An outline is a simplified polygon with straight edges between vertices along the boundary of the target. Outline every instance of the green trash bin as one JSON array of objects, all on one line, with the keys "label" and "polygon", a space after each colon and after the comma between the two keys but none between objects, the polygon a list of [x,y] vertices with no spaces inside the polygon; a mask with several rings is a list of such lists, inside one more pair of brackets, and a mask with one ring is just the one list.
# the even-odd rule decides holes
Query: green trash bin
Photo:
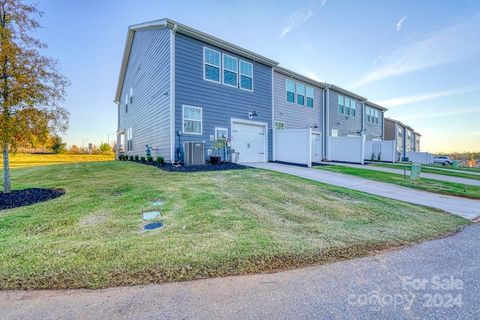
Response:
[{"label": "green trash bin", "polygon": [[411,165],[410,176],[410,180],[415,181],[419,179],[420,178],[421,168],[421,164],[413,164]]},{"label": "green trash bin", "polygon": [[453,160],[451,164],[453,167],[458,167],[458,161],[457,160]]}]

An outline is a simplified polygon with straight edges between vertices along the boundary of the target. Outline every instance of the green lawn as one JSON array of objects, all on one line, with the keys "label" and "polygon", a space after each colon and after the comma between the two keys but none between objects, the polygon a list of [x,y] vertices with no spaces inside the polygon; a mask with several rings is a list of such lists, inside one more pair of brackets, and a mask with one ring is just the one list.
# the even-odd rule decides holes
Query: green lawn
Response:
[{"label": "green lawn", "polygon": [[[422,165],[422,172],[429,173],[439,174],[464,178],[472,179],[476,180],[480,180],[480,175],[473,174],[469,174],[469,172],[480,172],[480,171],[470,170],[473,169],[478,169],[476,168],[457,168],[437,166],[432,166]],[[371,163],[368,165],[373,166],[384,167],[398,169],[403,169],[405,166],[409,170],[411,167],[411,163],[400,163],[396,164],[388,163]],[[456,172],[451,170],[459,170],[465,172]]]},{"label": "green lawn", "polygon": [[[318,183],[287,175],[256,169],[216,172],[192,173],[168,173],[153,167],[129,162],[97,162],[13,169],[14,188],[41,187],[66,188],[66,194],[54,200],[26,207],[0,211],[0,289],[59,288],[96,288],[112,286],[154,283],[278,270],[363,256],[375,250],[405,245],[449,234],[470,223],[466,220],[443,212]],[[150,201],[157,199],[164,201],[162,209],[164,228],[146,232],[142,231],[141,211],[152,209]]]},{"label": "green lawn", "polygon": [[394,173],[377,171],[369,169],[356,168],[338,165],[334,165],[330,166],[320,166],[315,168],[318,169],[336,172],[360,177],[364,178],[403,186],[422,190],[432,192],[475,199],[480,199],[480,187],[478,186],[468,185],[431,179],[421,178],[416,181],[410,181],[408,175],[406,179],[405,179],[404,175]]}]

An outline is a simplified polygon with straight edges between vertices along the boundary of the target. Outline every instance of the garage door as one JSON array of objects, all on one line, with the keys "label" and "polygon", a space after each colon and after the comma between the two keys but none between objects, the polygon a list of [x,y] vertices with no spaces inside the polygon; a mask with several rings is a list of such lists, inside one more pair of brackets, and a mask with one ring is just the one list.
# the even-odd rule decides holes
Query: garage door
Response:
[{"label": "garage door", "polygon": [[238,162],[266,162],[266,137],[265,126],[247,123],[233,122],[232,133],[232,148],[239,153]]}]

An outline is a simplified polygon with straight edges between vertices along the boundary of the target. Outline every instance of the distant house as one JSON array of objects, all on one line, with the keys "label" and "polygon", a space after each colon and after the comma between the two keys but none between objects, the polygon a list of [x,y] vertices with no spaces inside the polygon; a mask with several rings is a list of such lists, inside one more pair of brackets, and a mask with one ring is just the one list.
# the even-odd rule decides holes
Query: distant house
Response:
[{"label": "distant house", "polygon": [[397,120],[385,118],[384,123],[385,130],[384,137],[385,140],[396,140],[397,161],[408,158],[408,152],[416,152],[420,151],[420,139],[421,135],[409,126],[404,124]]}]

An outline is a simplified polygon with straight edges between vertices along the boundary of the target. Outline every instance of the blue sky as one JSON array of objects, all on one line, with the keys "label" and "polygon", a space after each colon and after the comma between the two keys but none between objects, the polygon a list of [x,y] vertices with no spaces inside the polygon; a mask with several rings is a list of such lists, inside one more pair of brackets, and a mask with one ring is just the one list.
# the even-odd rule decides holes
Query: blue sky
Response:
[{"label": "blue sky", "polygon": [[70,144],[99,143],[113,137],[108,135],[116,131],[116,106],[113,101],[128,25],[168,17],[251,50],[280,62],[283,66],[316,79],[340,85],[389,108],[387,116],[403,121],[423,134],[422,149],[430,151],[449,151],[480,150],[480,1],[352,1],[330,0],[292,1],[140,1],[79,1],[39,0],[39,7],[46,13],[41,19],[42,29],[35,34],[50,46],[45,54],[60,60],[61,70],[71,81],[64,107],[71,111],[70,128],[64,139]]}]

